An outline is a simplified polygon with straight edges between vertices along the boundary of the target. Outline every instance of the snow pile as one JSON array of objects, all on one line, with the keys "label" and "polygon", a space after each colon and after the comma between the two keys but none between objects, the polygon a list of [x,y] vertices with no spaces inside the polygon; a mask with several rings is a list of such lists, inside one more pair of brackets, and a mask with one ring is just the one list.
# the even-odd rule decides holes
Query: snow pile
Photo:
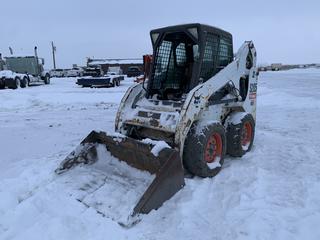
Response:
[{"label": "snow pile", "polygon": [[116,132],[107,132],[106,134],[109,136],[113,137],[113,141],[114,140],[118,142],[122,142],[126,137],[126,136],[120,133]]},{"label": "snow pile", "polygon": [[227,117],[226,121],[227,125],[229,123],[231,123],[235,125],[240,124],[242,119],[246,116],[247,113],[243,112],[235,114],[231,114],[231,115]]},{"label": "snow pile", "polygon": [[1,71],[0,72],[0,78],[4,77],[8,78],[13,77],[14,73],[12,71],[8,70],[3,70]]},{"label": "snow pile", "polygon": [[214,169],[220,167],[221,167],[221,166],[220,162],[221,158],[217,156],[213,162],[209,163],[207,163],[207,164],[210,169]]},{"label": "snow pile", "polygon": [[203,121],[199,121],[196,127],[196,133],[195,131],[196,135],[197,135],[199,136],[204,135],[204,131],[206,130],[208,126],[216,123],[221,123],[215,120],[205,120]]},{"label": "snow pile", "polygon": [[129,224],[130,216],[133,212],[133,209],[145,191],[154,179],[154,176],[145,171],[140,171],[114,158],[106,149],[104,145],[97,145],[98,161],[92,165],[84,165],[74,169],[74,171],[64,175],[64,179],[67,183],[68,192],[72,193],[78,201],[82,203],[88,208],[92,208],[104,217],[111,219],[116,222],[120,222],[125,225]]},{"label": "snow pile", "polygon": [[165,148],[172,148],[164,141],[158,141],[152,140],[148,138],[144,139],[140,141],[143,142],[143,143],[153,145],[151,152],[153,155],[157,157],[161,151]]},{"label": "snow pile", "polygon": [[96,65],[107,64],[141,64],[142,66],[143,62],[143,59],[141,58],[134,58],[130,59],[91,59],[91,61],[89,63],[90,66]]},{"label": "snow pile", "polygon": [[26,76],[25,74],[21,74],[13,72],[10,70],[3,70],[1,71],[0,72],[0,78],[12,78],[12,79],[16,77],[18,77],[22,78]]}]

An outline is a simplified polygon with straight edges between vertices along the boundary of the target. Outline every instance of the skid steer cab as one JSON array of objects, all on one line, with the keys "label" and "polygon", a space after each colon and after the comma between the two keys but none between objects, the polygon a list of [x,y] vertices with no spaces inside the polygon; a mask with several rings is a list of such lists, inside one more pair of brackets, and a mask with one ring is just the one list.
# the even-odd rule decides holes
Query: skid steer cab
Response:
[{"label": "skid steer cab", "polygon": [[135,216],[141,213],[146,213],[158,208],[184,186],[184,174],[187,172],[199,177],[214,177],[221,169],[226,155],[240,157],[251,150],[254,138],[256,113],[257,72],[256,65],[256,51],[251,41],[245,42],[234,56],[232,35],[221,29],[201,24],[187,24],[151,30],[150,34],[153,47],[153,62],[151,75],[145,82],[134,85],[128,89],[121,102],[116,116],[115,125],[116,136],[100,132],[93,132],[81,143],[80,147],[63,161],[57,172],[62,172],[80,163],[91,163],[97,161],[96,146],[102,146],[116,158],[125,162],[132,167],[147,171],[155,176],[153,180],[141,198],[137,199],[130,215]]}]

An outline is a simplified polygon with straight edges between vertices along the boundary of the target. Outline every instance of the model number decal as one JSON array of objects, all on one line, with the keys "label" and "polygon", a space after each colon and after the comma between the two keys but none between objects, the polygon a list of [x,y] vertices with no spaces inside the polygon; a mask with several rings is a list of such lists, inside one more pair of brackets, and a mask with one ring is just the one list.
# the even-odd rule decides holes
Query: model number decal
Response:
[{"label": "model number decal", "polygon": [[[251,82],[250,87],[249,99],[254,100],[256,99],[257,85],[257,83],[252,83]],[[251,104],[252,106],[252,101]]]},{"label": "model number decal", "polygon": [[194,104],[199,104],[200,102],[200,96],[195,96],[194,99]]},{"label": "model number decal", "polygon": [[250,86],[250,93],[256,93],[257,91],[257,83],[251,83]]}]

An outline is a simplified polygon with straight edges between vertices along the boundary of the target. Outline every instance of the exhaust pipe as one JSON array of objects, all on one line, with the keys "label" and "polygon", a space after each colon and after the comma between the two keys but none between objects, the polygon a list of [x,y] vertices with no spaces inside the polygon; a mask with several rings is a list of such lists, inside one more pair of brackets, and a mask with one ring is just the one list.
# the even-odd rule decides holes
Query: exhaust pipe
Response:
[{"label": "exhaust pipe", "polygon": [[41,70],[39,65],[39,61],[37,49],[37,46],[35,46],[34,49],[34,53],[36,60],[38,75],[42,74],[41,73]]},{"label": "exhaust pipe", "polygon": [[34,53],[36,58],[38,59],[37,46],[35,46],[34,49]]}]

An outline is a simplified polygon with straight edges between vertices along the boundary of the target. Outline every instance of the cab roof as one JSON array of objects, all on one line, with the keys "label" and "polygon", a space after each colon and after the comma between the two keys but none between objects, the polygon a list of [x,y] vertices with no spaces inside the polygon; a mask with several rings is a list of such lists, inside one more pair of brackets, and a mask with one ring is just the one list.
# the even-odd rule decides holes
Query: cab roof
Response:
[{"label": "cab roof", "polygon": [[197,28],[199,32],[200,35],[203,35],[200,33],[208,32],[212,33],[232,39],[232,34],[219,28],[211,26],[205,24],[195,23],[191,23],[189,24],[185,24],[170,26],[162,28],[155,29],[150,31],[151,36],[154,33],[160,33],[160,34],[164,33],[177,32],[182,31],[186,31],[189,29],[193,28]]}]

